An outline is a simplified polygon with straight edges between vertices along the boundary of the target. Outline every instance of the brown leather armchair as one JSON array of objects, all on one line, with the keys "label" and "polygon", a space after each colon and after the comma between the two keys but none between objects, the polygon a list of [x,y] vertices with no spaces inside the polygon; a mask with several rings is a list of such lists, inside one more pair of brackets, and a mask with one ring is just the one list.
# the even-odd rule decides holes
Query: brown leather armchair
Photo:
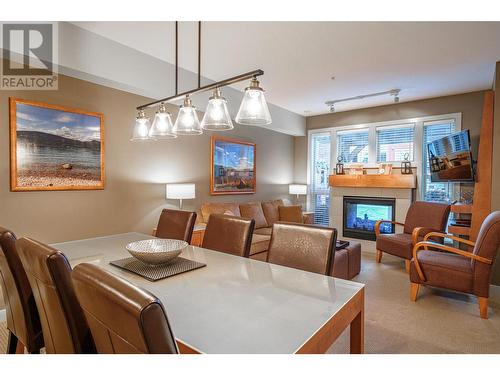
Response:
[{"label": "brown leather armchair", "polygon": [[334,228],[304,224],[278,222],[273,225],[273,230],[267,260],[270,263],[276,264],[322,274],[327,275],[331,275],[333,270],[336,239],[337,230]]},{"label": "brown leather armchair", "polygon": [[244,219],[236,216],[216,214],[211,214],[208,221],[205,232],[202,245],[203,248],[209,249],[249,258],[255,223],[254,219]]},{"label": "brown leather armchair", "polygon": [[[444,232],[446,227],[450,210],[450,205],[446,204],[433,202],[417,201],[412,204],[409,209],[406,216],[405,223],[387,220],[383,220],[377,221],[375,225],[376,245],[377,254],[376,255],[376,261],[380,264],[383,252],[403,258],[405,261],[406,272],[410,272],[410,261],[413,255],[413,247],[426,233],[433,232]],[[385,222],[403,226],[403,233],[385,234],[380,234],[380,225]]]},{"label": "brown leather armchair", "polygon": [[43,244],[28,238],[22,238],[17,241],[19,256],[26,272],[40,316],[42,330],[47,354],[67,354],[96,353],[93,339],[82,310],[76,297],[71,279],[71,266],[63,253]]},{"label": "brown leather armchair", "polygon": [[196,212],[192,212],[177,210],[163,209],[155,232],[156,237],[182,240],[191,243],[193,231],[197,216]]},{"label": "brown leather armchair", "polygon": [[9,334],[7,353],[12,354],[16,353],[16,348],[23,349],[19,344],[23,345],[29,353],[39,353],[40,349],[44,346],[43,336],[38,311],[26,273],[23,267],[16,248],[16,238],[14,234],[8,230],[0,227],[0,280],[4,295],[6,306],[7,327]]},{"label": "brown leather armchair", "polygon": [[[411,286],[410,297],[412,301],[416,301],[420,284],[448,289],[470,294],[477,296],[481,318],[488,319],[488,300],[492,265],[496,257],[500,243],[500,211],[495,211],[488,216],[481,226],[476,243],[471,241],[445,234],[431,232],[425,235],[424,240],[414,245],[413,252],[413,259],[411,263],[410,276]],[[448,238],[471,247],[471,252],[452,247],[439,243],[429,241],[430,237]],[[429,248],[436,249],[441,251],[428,250]]]},{"label": "brown leather armchair", "polygon": [[173,354],[178,353],[177,345],[162,303],[152,294],[109,272],[95,265],[83,263],[76,266],[72,274],[72,278],[78,299],[83,309],[94,338],[98,353],[103,354]]}]

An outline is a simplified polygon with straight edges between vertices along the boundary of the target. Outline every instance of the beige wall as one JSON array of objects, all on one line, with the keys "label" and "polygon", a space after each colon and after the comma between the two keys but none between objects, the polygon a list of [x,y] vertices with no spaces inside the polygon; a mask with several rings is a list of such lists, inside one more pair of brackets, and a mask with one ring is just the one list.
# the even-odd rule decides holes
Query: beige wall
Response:
[{"label": "beige wall", "polygon": [[[54,242],[131,231],[150,232],[155,225],[161,209],[170,205],[176,208],[178,201],[165,201],[165,182],[195,182],[197,199],[184,202],[184,209],[197,209],[203,201],[240,201],[261,200],[287,196],[287,184],[293,182],[293,168],[294,150],[293,137],[261,128],[236,125],[236,129],[220,135],[255,142],[257,146],[257,194],[249,195],[211,197],[209,192],[210,134],[154,142],[134,143],[129,141],[131,127],[136,114],[135,107],[148,101],[146,98],[69,77],[60,76],[59,91],[30,91],[18,92],[0,91],[0,225],[10,228],[19,236],[30,236],[45,242]],[[103,113],[105,120],[106,176],[106,189],[101,191],[23,192],[9,192],[9,139],[8,96],[41,101],[59,105]]]}]

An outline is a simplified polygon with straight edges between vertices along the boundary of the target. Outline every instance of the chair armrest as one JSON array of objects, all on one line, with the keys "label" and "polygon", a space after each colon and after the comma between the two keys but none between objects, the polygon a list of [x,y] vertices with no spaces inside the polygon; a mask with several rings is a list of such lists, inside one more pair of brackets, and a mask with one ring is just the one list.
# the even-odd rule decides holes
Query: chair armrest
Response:
[{"label": "chair armrest", "polygon": [[152,236],[156,236],[157,228],[155,228],[157,227],[153,228],[152,232]]},{"label": "chair armrest", "polygon": [[374,232],[375,230],[375,235],[377,238],[380,234],[380,224],[385,222],[394,224],[402,226],[406,225],[403,223],[398,222],[389,220],[380,220],[376,222],[375,225]]},{"label": "chair armrest", "polygon": [[303,223],[306,224],[313,224],[314,222],[314,212],[303,212],[302,215]]},{"label": "chair armrest", "polygon": [[[426,227],[415,227],[412,232],[412,246],[413,246],[418,242],[419,242],[418,238],[422,236],[424,237],[423,241],[427,241],[430,237],[437,237],[437,235],[435,236],[428,236],[427,233],[431,233],[445,234],[443,233],[437,232],[436,233],[434,228]],[[426,236],[422,235],[422,233],[426,233]]]},{"label": "chair armrest", "polygon": [[[469,252],[445,245],[429,241],[422,241],[414,245],[413,250],[413,259],[417,272],[419,276],[422,281],[426,281],[425,275],[424,275],[419,262],[417,255],[418,251],[423,249],[427,250],[429,246],[430,247],[438,249],[459,255],[490,265],[493,263],[492,260],[473,254]],[[433,233],[438,233],[437,231]],[[429,233],[432,234],[433,232]]]},{"label": "chair armrest", "polygon": [[425,235],[423,240],[428,242],[429,237],[435,237],[448,238],[453,240],[459,242],[466,244],[470,246],[475,246],[475,242],[445,233],[437,232],[430,232]]}]

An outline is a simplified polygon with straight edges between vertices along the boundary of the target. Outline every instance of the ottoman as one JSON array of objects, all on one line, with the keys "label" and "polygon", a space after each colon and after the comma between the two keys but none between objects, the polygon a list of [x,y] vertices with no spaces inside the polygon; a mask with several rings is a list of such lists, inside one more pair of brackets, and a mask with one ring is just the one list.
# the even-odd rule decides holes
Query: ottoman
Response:
[{"label": "ottoman", "polygon": [[333,277],[335,277],[349,280],[356,276],[356,275],[360,273],[361,265],[361,244],[356,242],[350,242],[349,246],[343,249],[335,251],[334,265],[333,270]]}]

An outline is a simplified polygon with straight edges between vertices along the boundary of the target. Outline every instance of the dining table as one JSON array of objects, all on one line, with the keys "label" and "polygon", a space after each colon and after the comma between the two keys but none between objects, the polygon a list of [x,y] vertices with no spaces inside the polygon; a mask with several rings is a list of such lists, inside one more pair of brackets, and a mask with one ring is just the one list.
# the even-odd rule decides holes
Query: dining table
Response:
[{"label": "dining table", "polygon": [[150,281],[134,273],[114,266],[110,262],[130,257],[125,245],[133,242],[155,238],[149,235],[135,232],[125,233],[51,244],[56,249],[64,253],[73,267],[80,263],[93,263],[155,295],[164,306],[180,351],[182,353],[260,354],[325,353],[346,329],[350,329],[350,353],[364,353],[364,284],[300,270],[193,246],[183,249],[181,257],[206,264],[204,267],[156,281]]}]

